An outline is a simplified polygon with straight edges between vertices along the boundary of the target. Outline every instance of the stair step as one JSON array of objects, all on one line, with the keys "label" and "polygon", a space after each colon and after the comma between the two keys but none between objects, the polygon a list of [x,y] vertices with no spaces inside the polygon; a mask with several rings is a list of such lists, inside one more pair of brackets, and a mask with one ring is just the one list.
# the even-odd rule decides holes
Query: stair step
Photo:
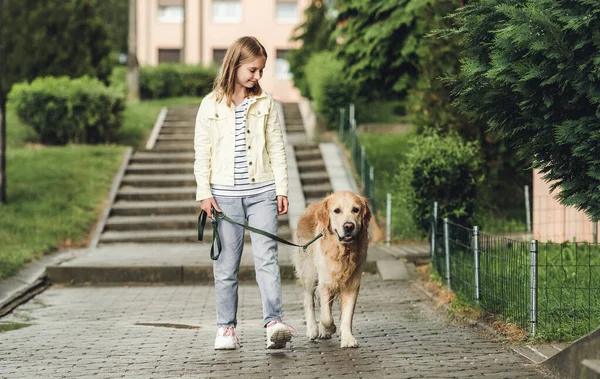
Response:
[{"label": "stair step", "polygon": [[126,174],[180,174],[193,173],[194,163],[155,163],[147,164],[133,163],[128,166],[126,170]]},{"label": "stair step", "polygon": [[[100,244],[119,243],[154,243],[158,242],[177,243],[189,242],[204,243],[211,243],[212,239],[212,230],[205,230],[202,242],[198,241],[197,229],[189,229],[187,230],[163,230],[141,231],[112,231],[103,233],[99,241]],[[279,229],[278,236],[287,240],[291,240],[291,229],[288,227]],[[251,240],[250,233],[246,231],[245,236],[245,241],[248,242]]]},{"label": "stair step", "polygon": [[321,154],[320,149],[316,148],[313,150],[306,150],[296,151],[296,154],[295,152],[297,162],[308,160],[311,160],[322,159],[322,155]]},{"label": "stair step", "polygon": [[[108,231],[120,231],[143,230],[157,230],[192,229],[197,228],[197,215],[152,215],[150,216],[112,216],[107,219],[105,230]],[[212,224],[207,221],[206,226],[207,229],[212,228]]]},{"label": "stair step", "polygon": [[194,142],[194,132],[192,131],[191,133],[187,133],[167,134],[159,134],[158,138],[157,139],[157,143],[160,142],[170,142],[170,141],[174,142],[176,141],[184,143],[190,141]]},{"label": "stair step", "polygon": [[187,143],[177,143],[171,142],[157,141],[153,149],[154,151],[169,152],[174,152],[172,153],[181,152],[193,152],[194,150],[193,140]]},{"label": "stair step", "polygon": [[328,195],[333,191],[332,187],[329,182],[325,184],[307,185],[303,185],[303,191],[305,198],[322,198]]},{"label": "stair step", "polygon": [[581,362],[585,369],[583,370],[587,371],[588,376],[583,376],[581,377],[592,378],[600,378],[600,359],[585,359]]},{"label": "stair step", "polygon": [[111,215],[120,216],[165,215],[191,215],[199,212],[200,206],[198,202],[191,200],[175,200],[173,201],[119,201],[113,204]]},{"label": "stair step", "polygon": [[162,175],[146,175],[128,174],[123,177],[122,184],[125,185],[140,187],[181,187],[196,186],[195,178],[193,174],[184,174]]},{"label": "stair step", "polygon": [[162,162],[167,163],[176,163],[193,162],[195,157],[193,152],[185,153],[152,152],[135,152],[131,158],[130,163],[158,163]]},{"label": "stair step", "polygon": [[326,168],[323,160],[321,159],[317,159],[319,160],[302,160],[297,162],[298,170],[300,173],[309,172],[326,171]]},{"label": "stair step", "polygon": [[318,172],[312,172],[300,173],[300,179],[303,185],[316,184],[320,184],[329,183],[329,177],[327,173],[325,172],[320,171]]},{"label": "stair step", "polygon": [[161,131],[167,128],[187,128],[194,127],[195,123],[195,119],[189,119],[191,120],[179,121],[171,121],[165,120],[162,125],[161,130]]},{"label": "stair step", "polygon": [[303,145],[294,145],[294,148],[296,152],[297,155],[299,151],[313,151],[318,150],[320,151],[319,147],[315,145],[310,145],[307,144]]},{"label": "stair step", "polygon": [[140,188],[130,187],[125,187],[120,189],[117,194],[117,200],[132,201],[155,201],[178,200],[195,200],[196,191],[196,187],[188,186],[190,187],[144,187]]},{"label": "stair step", "polygon": [[[159,215],[125,216],[112,216],[108,218],[106,225],[105,230],[116,231],[147,230],[162,230],[185,229],[197,229],[197,224],[198,216],[195,214],[186,214],[184,215]],[[278,229],[289,227],[289,218],[283,217],[278,217]],[[206,230],[210,230],[212,226],[211,220],[207,220],[205,227]]]}]

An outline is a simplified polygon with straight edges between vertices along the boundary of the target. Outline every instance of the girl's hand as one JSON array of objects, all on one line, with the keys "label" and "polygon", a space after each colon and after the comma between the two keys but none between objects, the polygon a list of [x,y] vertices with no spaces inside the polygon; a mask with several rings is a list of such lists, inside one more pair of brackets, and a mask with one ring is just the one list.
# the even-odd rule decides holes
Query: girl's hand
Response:
[{"label": "girl's hand", "polygon": [[209,218],[213,218],[214,216],[212,212],[212,210],[213,206],[216,211],[221,212],[221,211],[213,197],[212,197],[205,199],[201,200],[201,204],[200,206],[202,210],[206,212]]},{"label": "girl's hand", "polygon": [[278,215],[283,215],[287,213],[288,211],[289,202],[287,197],[285,196],[278,195],[277,197],[278,207]]}]

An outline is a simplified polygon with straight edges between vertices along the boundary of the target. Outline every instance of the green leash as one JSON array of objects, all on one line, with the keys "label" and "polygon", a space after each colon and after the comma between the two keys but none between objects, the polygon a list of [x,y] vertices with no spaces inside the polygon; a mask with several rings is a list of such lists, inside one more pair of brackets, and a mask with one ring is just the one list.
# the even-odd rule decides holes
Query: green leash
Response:
[{"label": "green leash", "polygon": [[[227,216],[222,212],[218,212],[212,208],[213,214],[217,216],[210,219],[211,220],[213,231],[213,241],[211,245],[211,249],[210,256],[212,260],[216,260],[219,258],[222,248],[221,239],[217,227],[217,219],[221,219],[242,227],[250,231],[270,238],[284,244],[296,247],[302,247],[304,251],[314,242],[323,236],[323,231],[322,231],[310,241],[303,245],[295,244],[265,231],[236,222]],[[198,217],[198,240],[202,241],[207,216],[206,212],[202,210]],[[216,242],[218,253],[215,256],[214,248]]]}]

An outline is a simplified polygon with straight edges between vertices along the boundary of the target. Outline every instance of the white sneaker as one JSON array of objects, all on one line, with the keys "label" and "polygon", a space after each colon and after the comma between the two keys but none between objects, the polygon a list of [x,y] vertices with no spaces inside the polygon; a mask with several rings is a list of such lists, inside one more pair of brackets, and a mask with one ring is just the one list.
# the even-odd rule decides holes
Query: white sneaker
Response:
[{"label": "white sneaker", "polygon": [[291,341],[292,337],[292,333],[289,326],[285,324],[278,320],[274,320],[267,324],[267,349],[280,349],[285,348],[287,343]]},{"label": "white sneaker", "polygon": [[228,326],[220,326],[217,331],[214,346],[214,350],[235,350],[239,343],[234,327]]}]

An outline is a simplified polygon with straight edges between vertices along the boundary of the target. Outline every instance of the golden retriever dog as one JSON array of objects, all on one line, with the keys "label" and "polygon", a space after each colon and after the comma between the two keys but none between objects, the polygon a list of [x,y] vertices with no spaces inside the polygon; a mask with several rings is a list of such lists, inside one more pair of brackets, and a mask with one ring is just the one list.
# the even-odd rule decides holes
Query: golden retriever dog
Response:
[{"label": "golden retriever dog", "polygon": [[[369,242],[368,227],[371,217],[371,212],[366,199],[349,191],[336,191],[325,198],[322,202],[310,204],[298,220],[297,236],[300,244],[305,244],[322,231],[324,235],[305,250],[296,248],[293,256],[296,274],[305,291],[304,307],[307,326],[307,336],[310,340],[331,338],[336,329],[332,315],[332,307],[335,296],[339,297],[341,313],[339,333],[342,348],[358,347],[358,343],[352,334],[352,322]],[[318,326],[315,316],[315,292],[320,300],[320,322]]]}]

